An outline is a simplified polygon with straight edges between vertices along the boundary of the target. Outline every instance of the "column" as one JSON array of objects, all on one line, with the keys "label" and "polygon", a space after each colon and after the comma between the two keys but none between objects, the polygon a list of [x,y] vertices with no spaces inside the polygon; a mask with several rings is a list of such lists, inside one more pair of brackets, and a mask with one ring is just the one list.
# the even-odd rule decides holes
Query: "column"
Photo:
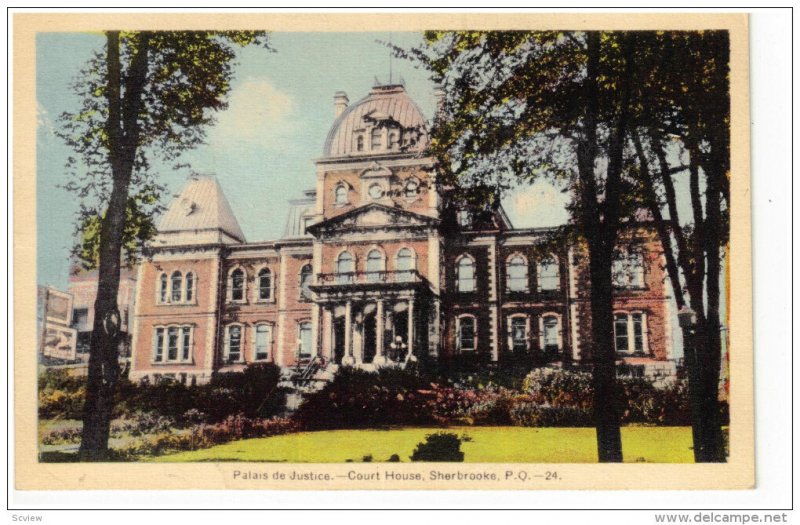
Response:
[{"label": "column", "polygon": [[321,314],[320,305],[316,303],[312,305],[312,336],[311,338],[313,347],[312,350],[312,359],[316,359],[321,355],[320,334],[320,322]]},{"label": "column", "polygon": [[322,348],[321,355],[328,361],[333,361],[332,344],[332,312],[329,306],[324,305],[322,308]]},{"label": "column", "polygon": [[344,347],[345,355],[342,361],[342,365],[355,365],[355,360],[353,355],[352,342],[352,337],[351,333],[352,329],[352,302],[348,300],[346,303],[345,320],[345,336]]},{"label": "column", "polygon": [[406,361],[416,361],[416,358],[413,353],[414,349],[414,299],[410,298],[408,301],[408,339],[407,337],[408,352],[406,357]]},{"label": "column", "polygon": [[382,299],[378,299],[376,303],[376,343],[375,341],[376,354],[373,362],[377,365],[383,365],[388,362],[384,353],[384,303]]}]

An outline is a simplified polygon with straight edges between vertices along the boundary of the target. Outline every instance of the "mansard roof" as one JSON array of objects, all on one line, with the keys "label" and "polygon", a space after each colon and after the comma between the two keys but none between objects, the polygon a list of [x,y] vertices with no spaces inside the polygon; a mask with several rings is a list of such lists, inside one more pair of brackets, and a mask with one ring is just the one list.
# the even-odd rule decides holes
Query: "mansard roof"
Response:
[{"label": "mansard roof", "polygon": [[221,239],[227,237],[236,242],[245,242],[245,237],[219,183],[215,177],[207,175],[192,175],[188,180],[178,196],[173,199],[158,226],[158,234],[169,234],[195,232],[202,231],[206,232],[215,231],[225,234]]},{"label": "mansard roof", "polygon": [[355,155],[365,155],[369,152],[356,152],[354,132],[364,127],[365,123],[378,121],[391,122],[403,129],[417,129],[421,134],[417,143],[408,147],[405,151],[423,151],[427,144],[427,137],[425,133],[425,119],[421,111],[414,101],[408,95],[403,85],[376,85],[368,95],[357,102],[348,106],[336,120],[330,130],[324,144],[323,155],[327,157],[335,157]]},{"label": "mansard roof", "polygon": [[315,236],[321,233],[336,232],[344,230],[369,229],[430,227],[438,225],[439,219],[379,203],[371,203],[356,208],[337,216],[312,225],[307,228],[308,232]]}]

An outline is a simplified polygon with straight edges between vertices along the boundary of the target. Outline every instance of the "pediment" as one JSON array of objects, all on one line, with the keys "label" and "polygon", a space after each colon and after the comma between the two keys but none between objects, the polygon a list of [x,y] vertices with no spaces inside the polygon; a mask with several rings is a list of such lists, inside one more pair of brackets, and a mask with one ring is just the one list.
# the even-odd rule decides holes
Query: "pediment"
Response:
[{"label": "pediment", "polygon": [[361,178],[377,178],[388,177],[392,176],[392,171],[386,167],[382,165],[377,162],[373,162],[372,164],[361,172]]},{"label": "pediment", "polygon": [[411,229],[435,226],[439,221],[434,218],[381,204],[373,203],[355,209],[338,216],[310,226],[307,230],[314,235],[336,232],[349,231],[388,229]]}]

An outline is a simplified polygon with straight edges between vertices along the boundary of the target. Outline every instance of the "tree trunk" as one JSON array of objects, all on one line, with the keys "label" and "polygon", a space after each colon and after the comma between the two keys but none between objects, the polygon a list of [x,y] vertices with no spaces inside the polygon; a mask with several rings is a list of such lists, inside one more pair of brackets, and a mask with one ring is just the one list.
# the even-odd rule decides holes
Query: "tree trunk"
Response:
[{"label": "tree trunk", "polygon": [[611,279],[612,251],[602,246],[590,247],[591,309],[593,380],[593,410],[597,436],[598,458],[600,462],[619,462],[623,461],[619,416],[616,376],[616,360],[613,330],[613,308],[612,299],[613,289]]},{"label": "tree trunk", "polygon": [[108,138],[108,155],[113,181],[112,190],[106,212],[102,219],[99,246],[98,290],[94,305],[95,311],[90,350],[86,397],[83,409],[83,427],[79,454],[82,461],[100,461],[108,458],[108,441],[116,386],[119,377],[118,348],[121,322],[117,301],[119,287],[123,238],[129,189],[140,131],[136,122],[141,104],[141,95],[145,80],[147,61],[147,36],[143,37],[138,51],[132,61],[131,72],[125,79],[125,98],[121,96],[120,32],[107,32],[107,82],[108,116],[106,131]]}]

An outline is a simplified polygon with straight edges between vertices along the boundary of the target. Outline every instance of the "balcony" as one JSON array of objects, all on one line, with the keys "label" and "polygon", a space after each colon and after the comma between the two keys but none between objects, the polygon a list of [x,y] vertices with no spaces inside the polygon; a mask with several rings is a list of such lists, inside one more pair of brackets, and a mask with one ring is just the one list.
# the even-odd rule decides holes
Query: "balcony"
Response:
[{"label": "balcony", "polygon": [[317,274],[315,285],[320,286],[376,285],[390,284],[422,283],[425,279],[415,270],[406,270],[404,271],[386,271],[364,272],[332,273],[325,273]]}]

